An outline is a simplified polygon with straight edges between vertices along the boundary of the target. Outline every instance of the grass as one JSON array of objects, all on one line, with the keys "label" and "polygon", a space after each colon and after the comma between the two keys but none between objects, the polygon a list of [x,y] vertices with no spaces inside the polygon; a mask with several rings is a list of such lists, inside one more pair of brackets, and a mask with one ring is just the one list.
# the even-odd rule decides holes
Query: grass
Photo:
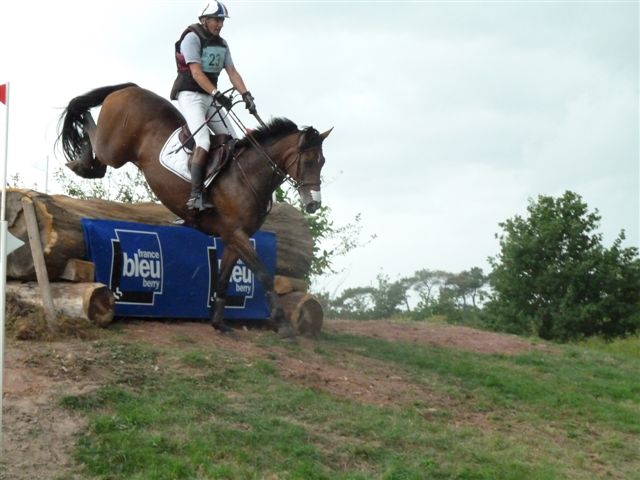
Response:
[{"label": "grass", "polygon": [[613,341],[604,340],[598,337],[592,338],[579,343],[583,346],[590,349],[602,351],[618,356],[640,359],[640,334],[636,334],[636,335],[621,339],[611,340]]},{"label": "grass", "polygon": [[[88,416],[89,425],[76,444],[76,460],[83,464],[88,478],[121,479],[261,479],[265,478],[316,479],[508,479],[621,478],[640,479],[640,360],[633,355],[609,353],[587,345],[554,348],[554,352],[536,351],[519,356],[485,355],[349,335],[323,334],[313,350],[329,362],[338,361],[345,354],[376,359],[391,365],[416,386],[433,394],[408,405],[372,406],[294,384],[279,374],[276,356],[249,363],[234,353],[188,345],[179,351],[147,348],[113,340],[97,347],[109,351],[107,358],[136,372],[89,395],[63,397],[62,405]],[[286,353],[299,358],[303,353],[298,347],[289,347]],[[158,374],[157,363],[174,365]],[[439,399],[435,409],[431,397]]]}]

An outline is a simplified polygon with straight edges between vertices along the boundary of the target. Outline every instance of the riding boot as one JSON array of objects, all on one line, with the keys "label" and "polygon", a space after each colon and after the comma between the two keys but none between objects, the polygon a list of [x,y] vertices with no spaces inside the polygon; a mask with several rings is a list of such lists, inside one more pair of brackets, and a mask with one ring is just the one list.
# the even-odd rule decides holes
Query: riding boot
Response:
[{"label": "riding boot", "polygon": [[192,155],[190,169],[192,186],[190,198],[187,202],[187,208],[191,210],[197,210],[201,211],[214,208],[214,205],[210,203],[206,197],[204,190],[204,184],[207,159],[208,159],[208,152],[200,147],[196,147],[196,148]]}]

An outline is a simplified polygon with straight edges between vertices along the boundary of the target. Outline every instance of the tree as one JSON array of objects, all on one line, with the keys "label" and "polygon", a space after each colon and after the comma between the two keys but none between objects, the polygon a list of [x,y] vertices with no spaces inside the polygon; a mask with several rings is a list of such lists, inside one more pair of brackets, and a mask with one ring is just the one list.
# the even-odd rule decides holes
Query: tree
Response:
[{"label": "tree", "polygon": [[399,312],[399,305],[407,305],[406,292],[406,283],[404,278],[394,282],[390,280],[388,276],[380,273],[377,277],[378,286],[374,293],[374,301],[373,318],[390,318]]},{"label": "tree", "polygon": [[440,290],[445,284],[452,274],[441,270],[436,270],[422,269],[415,272],[411,280],[411,289],[418,295],[418,302],[414,310],[414,317],[418,318],[431,317],[434,313],[434,308],[437,304]]},{"label": "tree", "polygon": [[330,300],[327,295],[323,295],[323,300],[328,308],[327,314],[337,317],[356,319],[378,319],[389,318],[401,313],[399,306],[403,305],[408,308],[406,293],[409,285],[406,278],[402,278],[396,281],[392,281],[385,274],[378,274],[377,279],[377,287],[373,286],[349,288],[344,290],[341,295],[334,300]]},{"label": "tree", "polygon": [[376,289],[373,287],[357,287],[345,289],[339,297],[330,302],[330,308],[327,313],[338,318],[357,319],[366,319],[373,318],[373,309],[374,311]]},{"label": "tree", "polygon": [[640,328],[640,264],[637,247],[622,248],[623,230],[608,250],[602,246],[602,235],[596,232],[601,218],[597,210],[590,213],[586,204],[578,194],[568,191],[561,197],[539,196],[537,201],[529,201],[527,218],[516,216],[498,225],[504,230],[498,237],[501,251],[498,256],[489,259],[493,270],[490,275],[490,282],[493,292],[487,305],[488,320],[494,327],[519,334],[536,334],[545,339],[571,340],[586,336],[599,335],[609,338],[633,333]]}]

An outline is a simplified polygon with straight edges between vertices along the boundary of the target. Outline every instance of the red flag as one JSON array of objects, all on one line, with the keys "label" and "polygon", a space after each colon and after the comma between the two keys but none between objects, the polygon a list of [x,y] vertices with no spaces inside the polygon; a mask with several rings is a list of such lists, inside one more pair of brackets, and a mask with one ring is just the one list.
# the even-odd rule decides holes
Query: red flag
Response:
[{"label": "red flag", "polygon": [[0,102],[4,104],[6,104],[6,84],[2,84],[1,86],[0,84]]}]

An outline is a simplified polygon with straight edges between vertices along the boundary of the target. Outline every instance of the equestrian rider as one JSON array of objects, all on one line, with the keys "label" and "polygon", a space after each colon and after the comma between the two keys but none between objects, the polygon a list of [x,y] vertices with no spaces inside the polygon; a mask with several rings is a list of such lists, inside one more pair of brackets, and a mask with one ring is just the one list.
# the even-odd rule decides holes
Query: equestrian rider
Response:
[{"label": "equestrian rider", "polygon": [[199,24],[193,24],[186,28],[175,45],[175,55],[178,73],[173,85],[170,98],[178,101],[179,108],[185,118],[190,131],[194,134],[195,147],[191,159],[192,192],[186,206],[190,209],[205,210],[213,207],[204,194],[204,179],[210,144],[209,129],[203,126],[207,118],[211,118],[207,126],[216,134],[225,133],[238,138],[229,121],[223,121],[221,106],[227,109],[231,108],[232,100],[217,90],[219,74],[224,68],[233,87],[241,93],[247,109],[254,114],[256,110],[254,99],[233,63],[228,44],[220,35],[225,19],[229,18],[226,6],[220,2],[212,1],[199,14]]}]

